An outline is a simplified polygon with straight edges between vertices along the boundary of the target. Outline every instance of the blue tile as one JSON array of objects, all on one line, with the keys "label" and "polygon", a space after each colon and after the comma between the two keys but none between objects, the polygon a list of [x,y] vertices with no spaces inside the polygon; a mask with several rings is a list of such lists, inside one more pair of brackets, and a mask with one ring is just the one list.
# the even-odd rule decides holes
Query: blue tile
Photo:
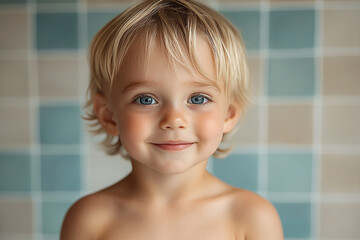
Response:
[{"label": "blue tile", "polygon": [[41,159],[41,185],[43,191],[77,191],[81,190],[81,182],[80,159],[80,155],[50,155],[42,154]]},{"label": "blue tile", "polygon": [[88,27],[87,32],[88,30],[88,42],[90,43],[92,39],[95,35],[102,27],[112,19],[118,15],[123,11],[121,10],[117,11],[105,12],[89,12],[87,17],[88,21],[87,25]]},{"label": "blue tile", "polygon": [[258,11],[231,11],[225,10],[227,11],[221,11],[221,13],[235,25],[241,32],[241,33],[246,45],[246,48],[251,49],[259,49],[260,47],[260,12]]},{"label": "blue tile", "polygon": [[26,4],[27,0],[0,0],[0,4]]},{"label": "blue tile", "polygon": [[273,192],[311,192],[312,180],[312,157],[313,157],[311,153],[304,153],[300,152],[288,153],[273,152],[268,155],[268,191]]},{"label": "blue tile", "polygon": [[61,227],[63,219],[67,211],[70,207],[71,206],[71,202],[43,202],[41,208],[42,206],[42,233],[47,234],[59,234],[60,232]]},{"label": "blue tile", "polygon": [[311,203],[273,203],[279,214],[283,227],[285,238],[308,238],[312,236],[310,236],[311,228]]},{"label": "blue tile", "polygon": [[269,38],[270,42],[269,45],[271,49],[288,49],[295,48],[293,49],[304,48],[313,48],[315,40],[315,14],[314,10],[278,10],[270,12],[270,21]]},{"label": "blue tile", "polygon": [[36,26],[37,48],[42,50],[45,49],[77,49],[79,44],[78,43],[78,13],[67,12],[69,13],[37,13],[36,18]]},{"label": "blue tile", "polygon": [[31,176],[30,157],[30,153],[11,153],[5,152],[7,153],[0,153],[0,191],[31,191]]},{"label": "blue tile", "polygon": [[41,144],[79,144],[80,142],[81,125],[80,124],[80,108],[77,106],[41,106],[40,109],[39,130],[40,128],[40,140]]},{"label": "blue tile", "polygon": [[230,154],[227,158],[223,159],[213,159],[213,172],[215,176],[216,176],[225,182],[236,187],[247,189],[251,191],[257,191],[258,186],[258,180],[257,182],[258,174],[258,156],[255,154]]},{"label": "blue tile", "polygon": [[315,92],[315,64],[313,58],[273,58],[269,59],[268,84],[268,96],[314,96]]}]

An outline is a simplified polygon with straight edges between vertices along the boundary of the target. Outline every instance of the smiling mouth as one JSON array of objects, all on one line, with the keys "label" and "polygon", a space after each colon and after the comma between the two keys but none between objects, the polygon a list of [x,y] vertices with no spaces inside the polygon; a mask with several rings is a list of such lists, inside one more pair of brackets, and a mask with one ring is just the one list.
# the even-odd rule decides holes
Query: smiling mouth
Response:
[{"label": "smiling mouth", "polygon": [[194,144],[193,142],[188,142],[186,143],[155,143],[151,143],[154,145],[164,150],[171,151],[179,151],[184,150],[188,148]]}]

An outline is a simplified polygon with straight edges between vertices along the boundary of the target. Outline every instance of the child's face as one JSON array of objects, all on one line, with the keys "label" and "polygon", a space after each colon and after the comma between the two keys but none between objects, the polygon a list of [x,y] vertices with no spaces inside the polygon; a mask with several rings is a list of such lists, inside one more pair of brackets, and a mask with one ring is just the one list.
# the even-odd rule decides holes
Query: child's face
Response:
[{"label": "child's face", "polygon": [[[154,170],[167,174],[182,172],[207,159],[215,152],[221,141],[224,132],[229,132],[236,123],[239,109],[234,106],[230,105],[222,86],[217,87],[209,80],[199,74],[195,75],[179,64],[170,69],[162,48],[156,43],[147,63],[139,56],[135,44],[130,50],[123,64],[118,82],[114,84],[109,99],[109,107],[113,114],[113,119],[116,124],[119,136],[124,147],[132,159]],[[198,37],[197,54],[199,63],[207,75],[215,78],[214,63],[210,47],[204,39]]]}]

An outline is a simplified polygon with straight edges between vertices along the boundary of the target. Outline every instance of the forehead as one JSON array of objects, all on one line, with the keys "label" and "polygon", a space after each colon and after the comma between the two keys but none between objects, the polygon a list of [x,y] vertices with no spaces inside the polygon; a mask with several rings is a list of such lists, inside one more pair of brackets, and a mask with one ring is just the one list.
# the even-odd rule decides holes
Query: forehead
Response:
[{"label": "forehead", "polygon": [[151,41],[146,42],[139,36],[131,45],[121,65],[119,75],[117,79],[118,83],[116,85],[124,86],[130,82],[138,81],[159,80],[165,80],[168,82],[174,81],[177,79],[186,79],[201,83],[205,83],[219,87],[216,81],[216,72],[215,63],[212,50],[205,38],[198,36],[192,51],[188,48],[180,44],[179,44],[173,49],[166,48],[164,43],[158,38],[156,38]]}]

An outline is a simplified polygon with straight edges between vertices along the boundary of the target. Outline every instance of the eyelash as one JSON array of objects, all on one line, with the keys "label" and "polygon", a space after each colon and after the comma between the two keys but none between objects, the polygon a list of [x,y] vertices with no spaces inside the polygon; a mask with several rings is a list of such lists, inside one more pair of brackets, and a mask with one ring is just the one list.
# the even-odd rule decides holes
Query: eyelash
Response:
[{"label": "eyelash", "polygon": [[[195,105],[205,105],[213,101],[211,97],[205,94],[201,93],[196,93],[192,95],[191,95],[188,100],[187,102],[193,97],[197,96],[204,97],[207,101],[207,102],[200,104],[192,104]],[[138,105],[146,106],[146,104],[142,104],[137,101],[142,97],[150,97],[156,101],[158,104],[158,100],[154,97],[149,94],[140,94],[133,98],[132,102],[135,103],[140,104]],[[151,103],[150,105],[152,105]]]},{"label": "eyelash", "polygon": [[196,93],[192,95],[191,95],[188,101],[193,97],[198,96],[204,97],[207,101],[207,102],[200,104],[192,104],[195,105],[205,105],[211,102],[212,102],[212,98],[209,96],[205,94],[201,93]]},{"label": "eyelash", "polygon": [[137,101],[142,97],[150,97],[156,101],[157,102],[159,102],[155,99],[157,98],[155,98],[149,94],[140,94],[133,98],[132,102],[135,103],[139,104],[140,105],[147,106],[144,104],[142,104]]}]

